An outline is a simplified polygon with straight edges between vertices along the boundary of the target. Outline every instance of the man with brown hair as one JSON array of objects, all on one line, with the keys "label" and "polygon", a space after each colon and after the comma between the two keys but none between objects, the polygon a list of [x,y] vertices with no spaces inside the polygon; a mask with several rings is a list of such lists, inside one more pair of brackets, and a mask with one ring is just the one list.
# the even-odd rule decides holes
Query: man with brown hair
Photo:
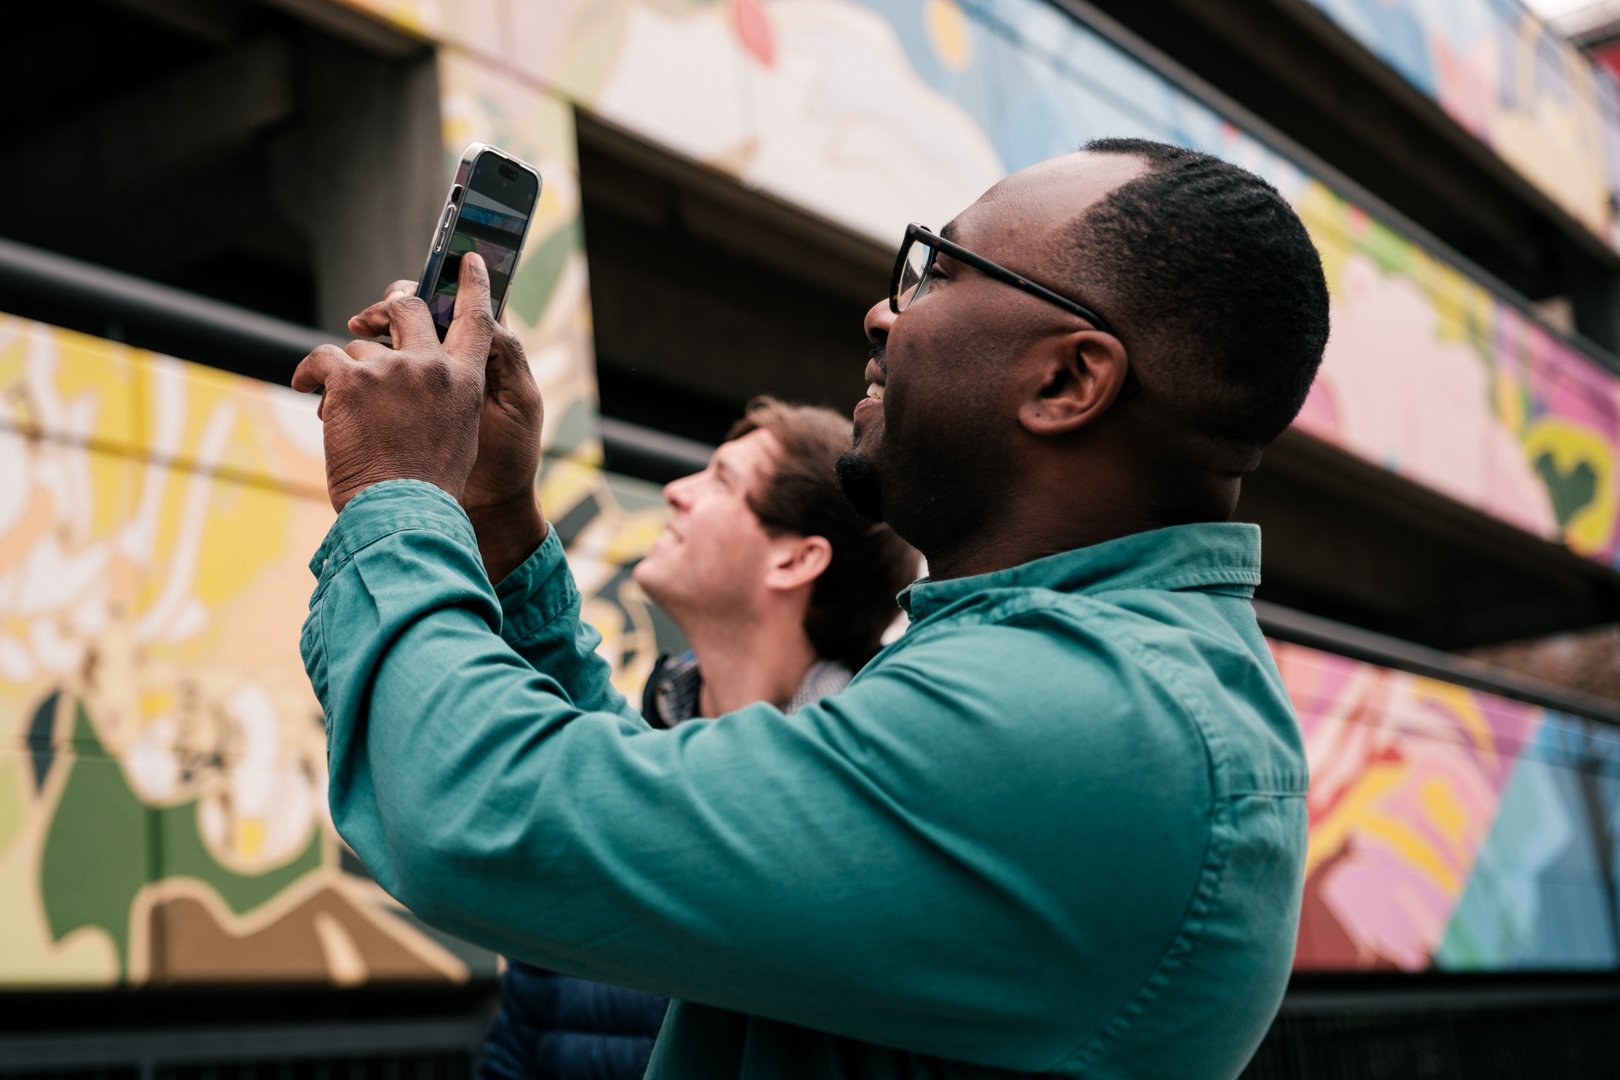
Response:
[{"label": "man with brown hair", "polygon": [[[633,571],[635,579],[672,618],[692,648],[682,656],[661,656],[643,695],[643,715],[654,727],[669,728],[697,716],[715,717],[761,701],[788,713],[841,690],[880,646],[883,633],[899,614],[893,597],[916,575],[917,555],[885,526],[861,519],[843,496],[835,476],[836,461],[850,444],[852,423],[829,409],[787,404],[768,397],[755,399],[702,471],[673,481],[663,489],[671,513],[665,531]],[[617,1080],[643,1077],[668,999],[512,962],[501,979],[499,1012],[489,1035],[479,1075],[487,1080]]]},{"label": "man with brown hair", "polygon": [[664,666],[643,709],[651,723],[665,727],[694,715],[717,716],[760,700],[785,710],[839,690],[878,649],[884,631],[899,615],[893,596],[913,578],[917,562],[910,548],[886,527],[860,518],[842,495],[835,476],[836,461],[849,447],[851,422],[828,409],[790,405],[766,397],[754,400],[703,471],[674,481],[663,489],[672,514],[665,531],[634,571],[635,581],[677,622],[695,657]]}]

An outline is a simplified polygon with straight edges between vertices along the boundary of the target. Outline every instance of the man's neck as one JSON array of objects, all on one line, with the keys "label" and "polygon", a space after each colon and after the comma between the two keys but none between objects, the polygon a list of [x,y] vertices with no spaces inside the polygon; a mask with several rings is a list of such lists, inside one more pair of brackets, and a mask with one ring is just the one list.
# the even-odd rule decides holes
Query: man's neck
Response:
[{"label": "man's neck", "polygon": [[979,575],[1013,567],[1047,556],[1091,546],[1124,536],[1163,527],[1167,522],[1145,517],[1115,518],[1054,526],[1048,523],[1024,528],[1005,527],[974,538],[973,544],[926,554],[930,579],[937,581]]},{"label": "man's neck", "polygon": [[983,515],[980,525],[925,553],[931,579],[940,580],[983,574],[1023,564],[1050,555],[1088,547],[1126,536],[1174,525],[1228,519],[1237,500],[1238,480],[1211,474],[1196,484],[1181,476],[1179,488],[1154,483],[1149,476],[1132,475],[1124,467],[1097,475],[1076,477],[1066,481],[1060,468],[1043,474],[1031,469],[1028,481],[1005,497],[997,512]]},{"label": "man's neck", "polygon": [[799,621],[765,619],[743,623],[732,621],[715,625],[690,625],[682,627],[695,655],[702,678],[698,712],[700,716],[715,717],[761,701],[785,709],[803,682],[806,674],[818,658]]}]

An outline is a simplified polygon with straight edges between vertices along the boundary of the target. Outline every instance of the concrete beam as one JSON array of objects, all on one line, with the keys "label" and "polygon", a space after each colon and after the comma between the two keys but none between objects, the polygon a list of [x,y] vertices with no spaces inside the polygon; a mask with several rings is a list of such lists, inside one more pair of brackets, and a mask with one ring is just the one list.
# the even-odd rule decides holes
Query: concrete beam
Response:
[{"label": "concrete beam", "polygon": [[310,34],[302,46],[304,80],[298,89],[311,119],[279,137],[270,148],[268,186],[281,217],[297,225],[310,243],[316,288],[315,315],[316,324],[341,334],[349,316],[375,301],[388,281],[419,274],[450,177],[442,141],[436,64],[427,52],[405,64],[365,53],[321,35]]},{"label": "concrete beam", "polygon": [[210,45],[223,46],[233,43],[241,37],[244,24],[243,13],[245,9],[241,4],[222,4],[214,0],[107,0],[111,4],[187,37]]},{"label": "concrete beam", "polygon": [[262,0],[266,5],[279,8],[328,34],[360,47],[366,51],[385,58],[402,59],[421,55],[431,51],[431,42],[408,32],[398,25],[330,0]]},{"label": "concrete beam", "polygon": [[31,167],[7,170],[7,197],[44,211],[69,212],[113,188],[131,188],[174,177],[182,167],[247,141],[255,133],[295,116],[299,104],[295,88],[293,52],[285,40],[269,38],[232,50],[154,86],[106,104],[91,113],[4,145],[7,161],[31,163]]},{"label": "concrete beam", "polygon": [[1263,130],[1281,138],[1282,149],[1303,152],[1307,166],[1324,165],[1330,183],[1336,175],[1349,180],[1353,198],[1364,192],[1394,213],[1402,230],[1429,234],[1492,277],[1534,301],[1568,291],[1569,271],[1601,275],[1620,272],[1620,255],[1467,131],[1310,4],[1297,0],[1265,0],[1234,5],[1182,0],[1146,5],[1127,0],[1060,0],[1086,19],[1101,15],[1207,86],[1215,86],[1240,115],[1263,116]]}]

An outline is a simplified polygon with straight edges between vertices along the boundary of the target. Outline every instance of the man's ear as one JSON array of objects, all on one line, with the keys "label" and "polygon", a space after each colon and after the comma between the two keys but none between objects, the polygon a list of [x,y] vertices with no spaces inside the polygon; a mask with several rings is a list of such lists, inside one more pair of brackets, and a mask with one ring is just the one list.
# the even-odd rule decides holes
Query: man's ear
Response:
[{"label": "man's ear", "polygon": [[784,534],[773,541],[771,558],[766,571],[764,582],[769,588],[781,591],[788,591],[812,584],[829,567],[831,555],[831,543],[822,536],[799,536],[795,534]]},{"label": "man's ear", "polygon": [[1104,414],[1120,395],[1129,371],[1129,358],[1122,342],[1112,334],[1091,329],[1046,338],[1038,347],[1035,362],[1036,379],[1019,410],[1019,422],[1033,434],[1043,436],[1062,435],[1079,429]]}]

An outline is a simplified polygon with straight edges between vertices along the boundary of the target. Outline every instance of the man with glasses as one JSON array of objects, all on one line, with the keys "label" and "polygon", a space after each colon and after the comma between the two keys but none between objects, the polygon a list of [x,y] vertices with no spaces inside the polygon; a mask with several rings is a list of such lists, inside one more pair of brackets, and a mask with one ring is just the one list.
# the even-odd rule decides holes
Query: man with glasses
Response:
[{"label": "man with glasses", "polygon": [[[1260,575],[1258,530],[1231,522],[1241,479],[1301,407],[1327,340],[1327,296],[1319,260],[1299,220],[1271,186],[1232,164],[1160,143],[1110,139],[1007,177],[939,233],[909,230],[890,295],[866,315],[868,391],[838,473],[847,496],[924,553],[932,575],[901,595],[912,624],[839,694],[787,716],[761,705],[655,732],[609,686],[560,549],[527,488],[488,506],[479,477],[510,416],[486,406],[490,325],[481,266],[467,260],[456,321],[442,349],[417,301],[386,305],[395,345],[317,348],[294,375],[298,389],[325,388],[329,489],[340,516],[314,564],[321,570],[302,649],[329,726],[333,820],[382,885],[433,925],[539,964],[676,998],[648,1071],[654,1077],[1233,1077],[1267,1030],[1290,972],[1305,852],[1305,766],[1299,731],[1249,602]],[[432,423],[433,446],[401,436]]]}]

